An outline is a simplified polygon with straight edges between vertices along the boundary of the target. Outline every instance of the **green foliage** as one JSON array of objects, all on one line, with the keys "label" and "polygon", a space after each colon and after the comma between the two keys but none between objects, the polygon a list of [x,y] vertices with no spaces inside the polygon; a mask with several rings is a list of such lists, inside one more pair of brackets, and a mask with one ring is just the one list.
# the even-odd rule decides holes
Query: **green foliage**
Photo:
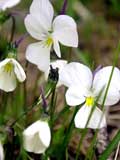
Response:
[{"label": "green foliage", "polygon": [[101,156],[100,154],[99,160],[107,160],[105,159],[109,158],[109,156],[110,156],[112,152],[116,147],[120,141],[120,129],[116,134],[111,142],[110,142],[105,150],[102,154]]}]

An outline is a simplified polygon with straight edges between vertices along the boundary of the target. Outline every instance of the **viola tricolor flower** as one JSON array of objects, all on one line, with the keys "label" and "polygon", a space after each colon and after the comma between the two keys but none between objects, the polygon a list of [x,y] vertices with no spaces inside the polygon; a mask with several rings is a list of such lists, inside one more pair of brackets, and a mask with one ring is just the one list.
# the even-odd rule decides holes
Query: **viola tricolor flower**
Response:
[{"label": "viola tricolor flower", "polygon": [[21,65],[13,58],[6,58],[6,59],[0,62],[0,89],[1,89],[7,92],[11,92],[12,91],[16,88],[17,84],[17,79],[19,82],[23,82],[26,78],[26,77],[25,73]]},{"label": "viola tricolor flower", "polygon": [[[97,103],[101,105],[103,103],[103,99],[105,94],[106,86],[107,86],[110,75],[112,68],[112,66],[108,66],[101,69],[93,76],[93,75],[90,69],[86,66],[82,64],[76,62],[72,62],[72,63],[67,64],[62,71],[60,75],[60,80],[64,85],[68,87],[68,89],[66,93],[66,100],[68,105],[73,106],[78,105],[84,103],[77,113],[74,120],[76,128],[85,128],[87,121],[93,106],[94,106],[96,100],[98,99]],[[105,105],[108,106],[116,104],[120,99],[120,72],[118,68],[115,68],[113,74],[112,78],[108,92],[105,102]],[[106,126],[106,121],[104,113],[97,107],[95,106],[90,120],[87,126],[87,128],[101,128],[105,126]]]},{"label": "viola tricolor flower", "polygon": [[2,10],[3,11],[7,9],[8,8],[10,8],[18,4],[21,0],[0,0],[0,12]]},{"label": "viola tricolor flower", "polygon": [[57,16],[53,21],[54,12],[53,8],[49,0],[33,0],[33,1],[30,8],[30,14],[27,15],[25,19],[25,25],[27,30],[33,38],[34,38],[40,41],[41,42],[34,43],[29,45],[26,51],[26,56],[27,60],[34,64],[36,64],[40,70],[45,71],[49,68],[50,62],[50,52],[52,45],[55,52],[58,57],[61,57],[59,42],[65,46],[76,47],[78,46],[78,37],[76,24],[74,20],[69,16],[65,15],[61,15]]},{"label": "viola tricolor flower", "polygon": [[23,135],[23,143],[25,150],[27,150],[29,152],[37,153],[41,154],[39,153],[44,153],[47,148],[49,147],[51,138],[51,134],[49,126],[47,122],[45,121],[37,120],[39,121],[37,121],[31,125],[26,129],[24,130]]}]

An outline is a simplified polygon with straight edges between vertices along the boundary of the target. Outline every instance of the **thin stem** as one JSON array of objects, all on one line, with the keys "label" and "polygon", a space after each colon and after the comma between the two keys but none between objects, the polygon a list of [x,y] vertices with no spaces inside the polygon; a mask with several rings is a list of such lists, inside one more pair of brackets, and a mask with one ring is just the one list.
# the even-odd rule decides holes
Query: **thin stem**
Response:
[{"label": "thin stem", "polygon": [[77,149],[77,153],[75,159],[76,160],[78,160],[79,155],[79,151],[83,140],[86,134],[87,134],[88,128],[85,128],[80,139]]},{"label": "thin stem", "polygon": [[65,14],[67,6],[67,4],[68,0],[64,0],[64,2],[60,13],[61,15]]},{"label": "thin stem", "polygon": [[[89,159],[88,158],[92,160],[93,158],[93,153],[94,153],[93,149],[94,145],[96,142],[98,132],[95,132],[95,134],[89,148],[86,155],[87,155],[85,159],[85,160]],[[98,130],[97,129],[97,131],[98,131]]]},{"label": "thin stem", "polygon": [[[85,128],[83,132],[79,143],[77,148],[77,152],[75,160],[78,160],[79,155],[79,151],[83,140],[87,133],[88,129],[87,127],[91,118],[92,115],[97,105],[97,103],[102,93],[102,90],[101,90],[93,106],[89,116],[87,122],[85,126]],[[96,135],[97,137],[97,133],[95,133]],[[100,122],[101,122],[101,121],[100,120]],[[98,130],[97,131],[98,133]]]},{"label": "thin stem", "polygon": [[[76,114],[79,109],[79,107],[75,107],[73,115],[70,123],[67,130],[66,135],[64,138],[62,146],[62,150],[63,152],[66,151],[67,146],[69,142],[70,138],[72,134],[72,131],[74,127],[74,119]],[[63,156],[62,153],[61,156]],[[60,158],[61,158],[61,157],[60,156]]]},{"label": "thin stem", "polygon": [[15,18],[12,14],[11,16],[12,22],[11,34],[10,38],[10,42],[12,42],[14,37],[15,30],[16,24]]},{"label": "thin stem", "polygon": [[102,106],[101,106],[103,110],[105,102],[105,101],[107,97],[108,92],[112,78],[115,67],[119,58],[120,50],[120,41],[118,44],[117,50],[116,50],[114,59],[111,73],[109,79],[105,92],[104,98],[102,104]]},{"label": "thin stem", "polygon": [[117,149],[114,160],[118,160],[117,159],[119,153],[120,145],[120,140],[117,147]]},{"label": "thin stem", "polygon": [[56,86],[53,90],[51,99],[50,110],[50,121],[51,129],[53,128],[52,125],[53,127],[54,115],[55,110],[56,96],[56,92],[55,94]]}]

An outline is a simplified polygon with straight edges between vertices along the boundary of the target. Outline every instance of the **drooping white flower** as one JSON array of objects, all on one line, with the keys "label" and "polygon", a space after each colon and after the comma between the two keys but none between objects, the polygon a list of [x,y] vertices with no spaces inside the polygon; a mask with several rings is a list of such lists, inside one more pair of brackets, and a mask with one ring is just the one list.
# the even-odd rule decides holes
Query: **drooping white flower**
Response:
[{"label": "drooping white flower", "polygon": [[13,58],[6,58],[6,59],[0,62],[0,89],[5,90],[3,91],[9,92],[13,91],[16,87],[17,83],[17,79],[19,82],[23,82],[26,78],[26,77],[25,73],[21,65]]},{"label": "drooping white flower", "polygon": [[21,0],[0,0],[0,10],[4,11],[5,10],[8,8],[10,8],[18,4]]},{"label": "drooping white flower", "polygon": [[45,121],[37,120],[39,121],[37,121],[31,125],[26,129],[24,130],[23,135],[23,143],[25,150],[29,151],[27,152],[40,153],[44,153],[47,148],[49,147],[51,138],[51,134],[49,126],[47,122]]},{"label": "drooping white flower", "polygon": [[[62,71],[60,75],[60,80],[64,85],[68,87],[68,89],[66,93],[66,98],[67,104],[73,106],[78,105],[84,103],[84,105],[80,108],[75,117],[75,126],[78,128],[85,128],[89,116],[95,101],[96,101],[97,97],[98,99],[97,103],[101,105],[103,103],[103,99],[105,94],[106,86],[107,86],[110,75],[112,68],[112,66],[105,67],[97,72],[94,77],[93,77],[92,73],[88,67],[82,64],[74,62],[67,64]],[[120,79],[120,72],[118,68],[115,68],[114,71],[110,85],[107,96],[105,101],[105,105],[113,105],[119,101],[120,99],[120,83],[119,85]],[[89,128],[101,128],[105,126],[106,124],[105,116],[103,112],[97,107],[95,107],[95,108],[92,115],[90,120],[87,126]],[[100,94],[101,91],[101,96]]]},{"label": "drooping white flower", "polygon": [[30,14],[27,15],[25,19],[25,25],[27,30],[33,38],[34,38],[41,42],[34,43],[29,45],[26,51],[26,56],[27,60],[38,66],[42,71],[46,71],[49,67],[50,61],[50,52],[52,45],[53,47],[53,48],[58,57],[61,57],[59,42],[65,46],[76,47],[78,46],[78,37],[76,24],[74,20],[70,16],[64,15],[60,15],[58,16],[53,20],[54,11],[52,6],[49,0],[33,0],[33,1],[30,8]]},{"label": "drooping white flower", "polygon": [[[50,63],[50,64],[54,70],[55,69],[58,68],[58,74],[60,75],[61,72],[64,68],[67,63],[67,61],[65,60],[57,60]],[[47,81],[48,77],[50,70],[50,66],[49,68],[45,73],[45,81],[46,79]],[[57,87],[61,86],[63,84],[59,81],[61,80],[58,80]]]}]

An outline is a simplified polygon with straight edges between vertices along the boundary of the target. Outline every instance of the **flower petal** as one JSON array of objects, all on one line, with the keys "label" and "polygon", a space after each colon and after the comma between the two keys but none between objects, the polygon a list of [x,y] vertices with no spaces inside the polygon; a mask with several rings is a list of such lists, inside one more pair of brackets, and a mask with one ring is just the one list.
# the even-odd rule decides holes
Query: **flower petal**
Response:
[{"label": "flower petal", "polygon": [[85,102],[85,96],[86,90],[85,92],[84,88],[81,87],[83,86],[73,86],[75,87],[71,87],[67,90],[66,95],[66,101],[68,105],[73,106],[81,104],[84,102]]},{"label": "flower petal", "polygon": [[39,21],[38,17],[34,15],[28,14],[30,15],[27,15],[24,21],[27,31],[29,32],[32,37],[38,40],[44,40],[45,38],[45,34],[47,34],[48,33],[46,29],[45,28],[45,23],[44,25],[45,22],[43,20]]},{"label": "flower petal", "polygon": [[62,44],[67,46],[76,47],[78,46],[78,36],[76,24],[72,17],[65,15],[61,15],[59,16],[58,16],[54,19],[53,24],[53,29],[54,33],[53,34],[55,38],[59,40]]},{"label": "flower petal", "polygon": [[3,147],[0,141],[0,160],[4,160],[4,154]]},{"label": "flower petal", "polygon": [[96,106],[95,110],[94,110],[88,125],[88,128],[93,128],[94,129],[98,128],[102,128],[106,126],[107,125],[106,122],[105,114],[97,107]]},{"label": "flower petal", "polygon": [[0,3],[0,10],[7,10],[5,9],[10,8],[18,4],[21,0],[1,0]]},{"label": "flower petal", "polygon": [[29,45],[26,51],[26,56],[27,60],[34,64],[36,64],[40,70],[45,71],[49,68],[50,60],[50,48],[44,47],[42,43],[40,42],[36,43],[34,43]]},{"label": "flower petal", "polygon": [[31,5],[30,10],[30,14],[35,15],[36,15],[38,20],[39,20],[40,23],[43,23],[43,25],[46,29],[47,31],[51,30],[51,26],[54,13],[54,11],[52,6],[49,0],[34,0]]},{"label": "flower petal", "polygon": [[24,130],[23,135],[23,139],[24,147],[27,151],[37,153],[44,153],[47,147],[49,146],[51,137],[50,129],[47,122],[41,121],[40,120],[36,122],[31,125],[26,129]]},{"label": "flower petal", "polygon": [[3,91],[9,92],[13,91],[16,87],[16,77],[14,71],[11,72],[11,73],[4,71],[4,68],[2,67],[0,67],[0,89],[5,90]]},{"label": "flower petal", "polygon": [[42,142],[45,146],[45,147],[49,147],[51,138],[51,135],[49,126],[47,122],[42,122],[41,125],[41,132],[39,132],[39,136]]},{"label": "flower petal", "polygon": [[59,43],[56,39],[52,39],[54,40],[53,47],[57,56],[60,57],[61,57],[61,53]]},{"label": "flower petal", "polygon": [[88,67],[82,64],[76,62],[72,62],[68,64],[67,64],[62,71],[60,75],[60,80],[64,85],[68,87],[73,86],[78,86],[78,85],[83,87],[84,88],[89,90],[91,88],[92,80],[92,73]]},{"label": "flower petal", "polygon": [[8,62],[10,62],[11,59],[10,58],[6,58],[6,59],[0,62],[0,68],[4,67]]},{"label": "flower petal", "polygon": [[[101,90],[103,90],[102,94],[99,99],[98,103],[101,104],[103,103],[103,99],[105,94],[105,92],[110,76],[112,70],[112,66],[107,66],[109,67],[104,67],[104,68],[97,72],[94,78],[93,85],[93,87],[97,95],[99,94]],[[120,84],[119,86],[120,78],[120,72],[118,68],[115,68],[113,74],[112,78],[108,92],[105,103],[105,105],[113,105],[117,103],[120,99]]]},{"label": "flower petal", "polygon": [[21,82],[23,82],[26,78],[26,76],[24,71],[21,65],[14,59],[12,59],[14,66],[14,71],[18,80]]},{"label": "flower petal", "polygon": [[[95,129],[97,128],[101,128],[105,126],[106,126],[106,120],[104,114],[103,116],[103,112],[96,107],[92,114],[92,115],[87,126],[87,128],[91,128]],[[76,128],[85,128],[90,114],[91,112],[92,107],[88,106],[90,107],[84,105],[84,106],[80,108],[75,117],[75,120],[74,120]],[[100,122],[100,126],[99,124]]]}]

